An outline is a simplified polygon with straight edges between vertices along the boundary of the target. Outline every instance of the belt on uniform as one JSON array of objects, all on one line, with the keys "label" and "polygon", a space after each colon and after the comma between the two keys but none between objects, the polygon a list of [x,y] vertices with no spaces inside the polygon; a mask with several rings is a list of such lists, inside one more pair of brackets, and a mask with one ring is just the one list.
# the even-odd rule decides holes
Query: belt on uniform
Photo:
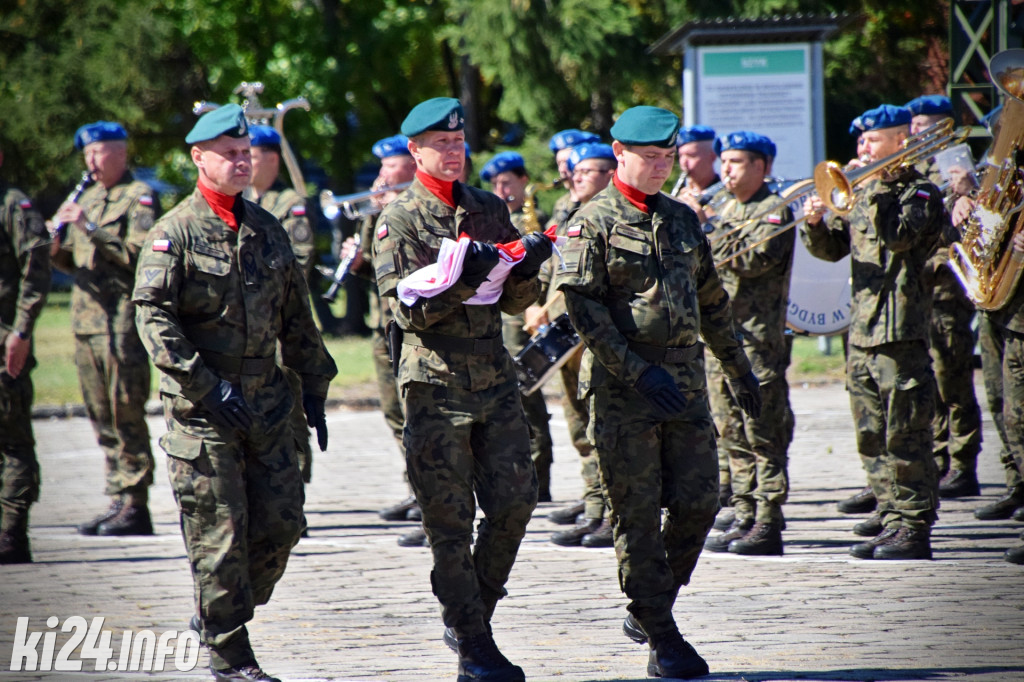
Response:
[{"label": "belt on uniform", "polygon": [[459,353],[473,355],[492,355],[501,351],[504,346],[501,334],[490,338],[465,338],[433,333],[415,332],[405,331],[403,341],[407,345],[425,348],[429,350]]},{"label": "belt on uniform", "polygon": [[227,355],[200,348],[199,353],[206,365],[213,369],[229,373],[243,375],[260,375],[271,371],[276,365],[276,356],[258,357],[240,357]]},{"label": "belt on uniform", "polygon": [[701,356],[703,349],[703,344],[699,342],[683,347],[665,347],[646,344],[631,340],[628,343],[628,348],[645,360],[652,363],[679,364],[690,362]]}]

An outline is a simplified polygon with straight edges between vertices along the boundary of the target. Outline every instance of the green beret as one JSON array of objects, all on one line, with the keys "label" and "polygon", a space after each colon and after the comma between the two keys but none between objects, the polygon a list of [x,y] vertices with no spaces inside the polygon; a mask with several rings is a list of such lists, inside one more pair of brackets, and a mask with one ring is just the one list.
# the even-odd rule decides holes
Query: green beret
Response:
[{"label": "green beret", "polygon": [[464,129],[464,116],[462,106],[458,99],[440,97],[427,100],[415,106],[409,113],[401,125],[401,134],[411,137],[427,131],[441,131],[450,132]]},{"label": "green beret", "polygon": [[228,104],[217,108],[202,115],[184,140],[188,144],[193,144],[214,139],[221,135],[237,138],[248,137],[248,125],[242,109],[238,104]]},{"label": "green beret", "polygon": [[622,144],[648,146],[667,147],[675,146],[676,136],[680,126],[679,118],[671,112],[662,108],[650,106],[637,106],[626,110],[618,118],[610,131],[611,136]]}]

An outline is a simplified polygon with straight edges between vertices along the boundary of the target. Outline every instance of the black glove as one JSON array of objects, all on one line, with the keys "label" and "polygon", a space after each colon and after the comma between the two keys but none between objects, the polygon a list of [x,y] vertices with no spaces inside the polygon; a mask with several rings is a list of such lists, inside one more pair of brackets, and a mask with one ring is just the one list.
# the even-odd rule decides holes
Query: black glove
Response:
[{"label": "black glove", "polygon": [[307,426],[315,428],[317,436],[317,442],[321,453],[326,450],[328,442],[328,434],[325,417],[325,398],[320,397],[309,393],[302,394],[302,405],[307,418]]},{"label": "black glove", "polygon": [[657,365],[651,365],[639,376],[634,385],[635,389],[649,401],[661,419],[666,420],[674,417],[683,412],[687,405],[687,399],[678,388],[670,374],[663,368]]},{"label": "black glove", "polygon": [[553,244],[550,238],[540,232],[532,232],[521,239],[525,252],[524,258],[514,266],[513,271],[519,276],[525,278],[535,277],[539,272],[541,265],[551,256],[553,249]]},{"label": "black glove", "polygon": [[203,406],[212,413],[214,421],[231,429],[245,431],[249,430],[253,424],[253,417],[246,404],[240,388],[222,379],[218,385],[201,399]]},{"label": "black glove", "polygon": [[761,415],[762,401],[759,385],[759,381],[751,370],[746,374],[736,379],[728,379],[734,397],[744,412],[752,418],[756,419]]},{"label": "black glove", "polygon": [[480,286],[497,263],[499,258],[498,250],[494,245],[481,242],[473,241],[465,256],[461,279],[466,285],[475,289]]}]

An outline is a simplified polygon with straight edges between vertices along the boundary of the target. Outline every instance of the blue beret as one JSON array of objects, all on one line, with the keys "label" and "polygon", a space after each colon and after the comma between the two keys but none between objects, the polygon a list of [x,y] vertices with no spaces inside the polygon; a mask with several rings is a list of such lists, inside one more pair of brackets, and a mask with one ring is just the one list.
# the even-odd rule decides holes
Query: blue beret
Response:
[{"label": "blue beret", "polygon": [[553,152],[557,152],[564,149],[573,147],[577,145],[589,142],[600,142],[600,136],[594,133],[582,131],[578,129],[566,129],[555,134],[549,141],[549,149]]},{"label": "blue beret", "polygon": [[381,159],[395,156],[406,155],[410,155],[408,148],[408,138],[404,135],[396,135],[379,140],[373,145],[372,152],[375,156]]},{"label": "blue beret", "polygon": [[908,109],[889,104],[884,104],[876,108],[871,109],[863,113],[860,117],[864,126],[864,131],[869,131],[882,129],[905,125],[909,125],[913,116]]},{"label": "blue beret", "polygon": [[242,109],[238,104],[228,104],[212,110],[202,115],[185,138],[186,144],[194,144],[214,139],[223,134],[233,138],[247,137],[248,125]]},{"label": "blue beret", "polygon": [[769,158],[774,158],[776,154],[776,146],[768,137],[750,131],[737,131],[718,137],[714,143],[715,154],[720,155],[723,151],[734,150],[747,151],[757,153]]},{"label": "blue beret", "polygon": [[714,129],[708,126],[699,125],[681,128],[676,139],[676,147],[692,142],[711,140],[715,139],[715,133]]},{"label": "blue beret", "polygon": [[586,159],[609,159],[615,162],[617,161],[611,146],[603,143],[584,143],[573,147],[570,153],[568,161],[568,167],[571,172],[578,163]]},{"label": "blue beret", "polygon": [[400,129],[402,134],[411,137],[427,131],[458,131],[464,129],[464,117],[462,105],[459,100],[452,98],[439,97],[427,100],[415,106],[409,113],[403,122]]},{"label": "blue beret", "polygon": [[486,182],[490,182],[494,176],[504,172],[521,169],[525,170],[525,163],[522,156],[518,152],[505,151],[497,154],[484,166],[480,172],[481,179]]},{"label": "blue beret", "polygon": [[949,98],[941,95],[926,95],[915,98],[903,106],[910,110],[913,115],[934,115],[943,114],[950,115],[952,112],[952,106]]},{"label": "blue beret", "polygon": [[852,120],[849,129],[849,134],[854,135],[859,135],[864,132],[865,128],[863,121],[861,116],[858,116]]},{"label": "blue beret", "polygon": [[127,132],[118,122],[98,121],[97,122],[81,126],[76,132],[74,138],[74,145],[77,150],[82,150],[87,145],[96,142],[104,141],[125,140],[127,137]]},{"label": "blue beret", "polygon": [[633,107],[623,112],[618,118],[610,131],[613,138],[623,144],[647,146],[668,147],[674,147],[680,123],[679,118],[673,113],[663,108],[643,105]]},{"label": "blue beret", "polygon": [[278,146],[282,143],[280,135],[276,129],[270,126],[264,125],[253,125],[248,128],[251,146]]}]

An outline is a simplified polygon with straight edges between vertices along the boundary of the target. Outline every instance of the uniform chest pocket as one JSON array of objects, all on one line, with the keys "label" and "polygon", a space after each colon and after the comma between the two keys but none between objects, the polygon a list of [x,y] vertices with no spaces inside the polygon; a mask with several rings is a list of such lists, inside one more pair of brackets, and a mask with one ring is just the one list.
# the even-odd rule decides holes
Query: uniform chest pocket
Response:
[{"label": "uniform chest pocket", "polygon": [[624,231],[618,228],[609,235],[607,269],[611,286],[623,286],[635,291],[645,291],[653,285],[657,268],[653,244],[644,232],[637,230]]},{"label": "uniform chest pocket", "polygon": [[198,272],[208,276],[221,277],[226,276],[230,273],[231,267],[230,261],[226,254],[222,255],[214,255],[207,252],[203,253],[195,251],[188,251],[189,259],[192,265]]}]

